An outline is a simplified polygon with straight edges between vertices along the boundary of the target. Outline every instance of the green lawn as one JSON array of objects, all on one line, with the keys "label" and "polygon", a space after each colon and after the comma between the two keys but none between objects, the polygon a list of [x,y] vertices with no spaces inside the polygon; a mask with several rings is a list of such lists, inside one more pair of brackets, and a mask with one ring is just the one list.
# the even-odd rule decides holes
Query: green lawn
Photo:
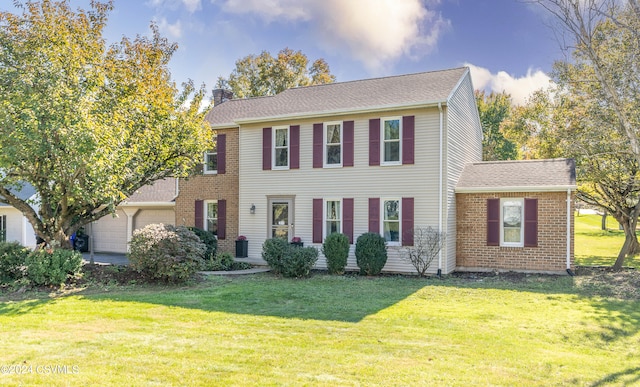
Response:
[{"label": "green lawn", "polygon": [[[575,259],[577,265],[596,266],[609,266],[613,265],[624,242],[624,232],[618,229],[618,223],[612,216],[607,217],[607,231],[601,230],[601,216],[597,215],[581,215],[575,217]],[[625,260],[625,266],[640,268],[640,257],[632,257]]]},{"label": "green lawn", "polygon": [[[19,301],[6,301],[0,304],[0,365],[20,365],[25,374],[0,375],[0,385],[339,385],[547,386],[552,385],[619,385],[640,381],[640,297],[624,300],[593,295],[602,290],[579,277],[525,276],[509,280],[496,277],[425,279],[399,277],[364,278],[317,275],[305,280],[278,279],[269,273],[245,277],[211,278],[204,283],[178,288],[165,287],[107,288],[54,298],[29,296]],[[65,365],[71,374],[36,374],[46,366]]]}]

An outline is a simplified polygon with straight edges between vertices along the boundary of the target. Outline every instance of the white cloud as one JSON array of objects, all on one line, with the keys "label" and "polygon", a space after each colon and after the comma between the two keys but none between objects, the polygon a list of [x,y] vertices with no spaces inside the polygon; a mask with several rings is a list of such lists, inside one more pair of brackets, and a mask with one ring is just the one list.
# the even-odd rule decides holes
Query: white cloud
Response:
[{"label": "white cloud", "polygon": [[182,2],[187,9],[188,12],[193,13],[196,11],[201,9],[201,0],[182,0]]},{"label": "white cloud", "polygon": [[463,64],[470,68],[471,75],[474,86],[477,90],[484,90],[498,92],[505,92],[511,95],[513,103],[522,106],[533,92],[540,89],[545,89],[552,85],[552,80],[547,74],[540,70],[529,69],[526,75],[521,77],[515,77],[504,71],[500,71],[494,75],[490,70],[468,63]]},{"label": "white cloud", "polygon": [[178,10],[183,5],[189,13],[193,13],[196,11],[201,9],[201,0],[147,0],[146,5],[158,9],[163,9],[173,11]]},{"label": "white cloud", "polygon": [[[224,0],[222,7],[227,12],[242,14],[254,14],[268,22],[283,21],[308,23],[324,48],[333,52],[343,52],[360,61],[372,72],[379,72],[389,63],[403,56],[414,57],[425,55],[434,49],[443,30],[449,27],[450,23],[437,12],[428,8],[423,0],[362,0],[358,1],[332,0],[317,1],[311,0]],[[430,1],[430,5],[438,2]]]},{"label": "white cloud", "polygon": [[179,39],[182,35],[182,24],[180,20],[177,20],[174,24],[169,23],[164,17],[157,21],[158,26],[161,32],[166,34],[170,36],[175,39]]}]

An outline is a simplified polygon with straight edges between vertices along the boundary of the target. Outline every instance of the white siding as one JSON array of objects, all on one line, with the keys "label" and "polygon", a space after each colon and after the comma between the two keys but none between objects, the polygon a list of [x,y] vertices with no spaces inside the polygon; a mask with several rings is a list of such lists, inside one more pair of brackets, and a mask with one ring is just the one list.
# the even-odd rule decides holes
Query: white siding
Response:
[{"label": "white siding", "polygon": [[[368,231],[368,198],[391,198],[414,197],[414,212],[415,226],[437,226],[438,216],[438,193],[439,114],[436,108],[377,114],[357,115],[340,117],[332,116],[320,119],[285,122],[273,122],[242,127],[240,131],[240,168],[239,233],[246,236],[249,241],[249,261],[263,263],[261,256],[261,247],[268,234],[268,196],[293,196],[295,201],[294,235],[301,237],[306,246],[312,246],[312,199],[317,198],[354,198],[354,241],[360,235]],[[369,167],[369,118],[415,115],[415,165]],[[312,168],[312,140],[313,124],[338,120],[354,120],[354,167],[332,168]],[[262,128],[283,125],[300,125],[300,170],[262,170]],[[386,271],[413,272],[412,266],[398,259],[397,248],[389,248],[389,260],[385,267]],[[348,268],[356,269],[353,247],[348,262]],[[326,267],[322,255],[317,267]],[[253,203],[256,207],[255,214],[250,214],[249,209]]]},{"label": "white siding", "polygon": [[6,215],[7,219],[6,230],[6,241],[16,241],[27,247],[35,247],[35,234],[31,225],[22,214],[20,211],[12,207],[6,206],[2,206],[0,209],[0,215]]},{"label": "white siding", "polygon": [[446,159],[446,168],[444,220],[447,230],[446,260],[444,254],[443,272],[448,273],[454,270],[456,265],[456,223],[455,188],[465,164],[482,160],[482,130],[470,76],[468,72],[458,87],[451,96],[447,105],[446,114],[446,139],[445,143]]}]

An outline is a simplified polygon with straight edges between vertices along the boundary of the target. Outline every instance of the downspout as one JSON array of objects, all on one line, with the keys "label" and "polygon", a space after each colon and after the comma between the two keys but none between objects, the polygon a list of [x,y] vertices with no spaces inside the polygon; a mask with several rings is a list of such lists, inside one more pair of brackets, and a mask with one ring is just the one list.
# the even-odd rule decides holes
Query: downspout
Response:
[{"label": "downspout", "polygon": [[575,275],[571,270],[571,210],[571,191],[570,187],[567,191],[567,200],[566,198],[567,206],[567,210],[566,233],[566,269],[567,273],[571,276]]},{"label": "downspout", "polygon": [[[438,204],[439,202],[438,211],[438,229],[439,233],[442,233],[442,221],[443,215],[442,211],[443,203],[443,170],[442,172],[443,164],[443,114],[442,103],[440,102],[438,103],[439,115],[439,197]],[[438,265],[437,276],[440,277],[442,276],[442,248],[438,253]]]}]

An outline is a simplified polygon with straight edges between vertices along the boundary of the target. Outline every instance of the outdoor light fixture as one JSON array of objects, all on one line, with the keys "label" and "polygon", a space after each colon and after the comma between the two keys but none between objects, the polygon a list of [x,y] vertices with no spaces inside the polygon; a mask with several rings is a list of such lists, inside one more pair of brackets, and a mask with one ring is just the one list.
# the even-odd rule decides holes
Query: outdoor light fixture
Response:
[{"label": "outdoor light fixture", "polygon": [[255,210],[256,210],[255,204],[252,203],[251,207],[250,208],[250,214],[255,214]]}]

